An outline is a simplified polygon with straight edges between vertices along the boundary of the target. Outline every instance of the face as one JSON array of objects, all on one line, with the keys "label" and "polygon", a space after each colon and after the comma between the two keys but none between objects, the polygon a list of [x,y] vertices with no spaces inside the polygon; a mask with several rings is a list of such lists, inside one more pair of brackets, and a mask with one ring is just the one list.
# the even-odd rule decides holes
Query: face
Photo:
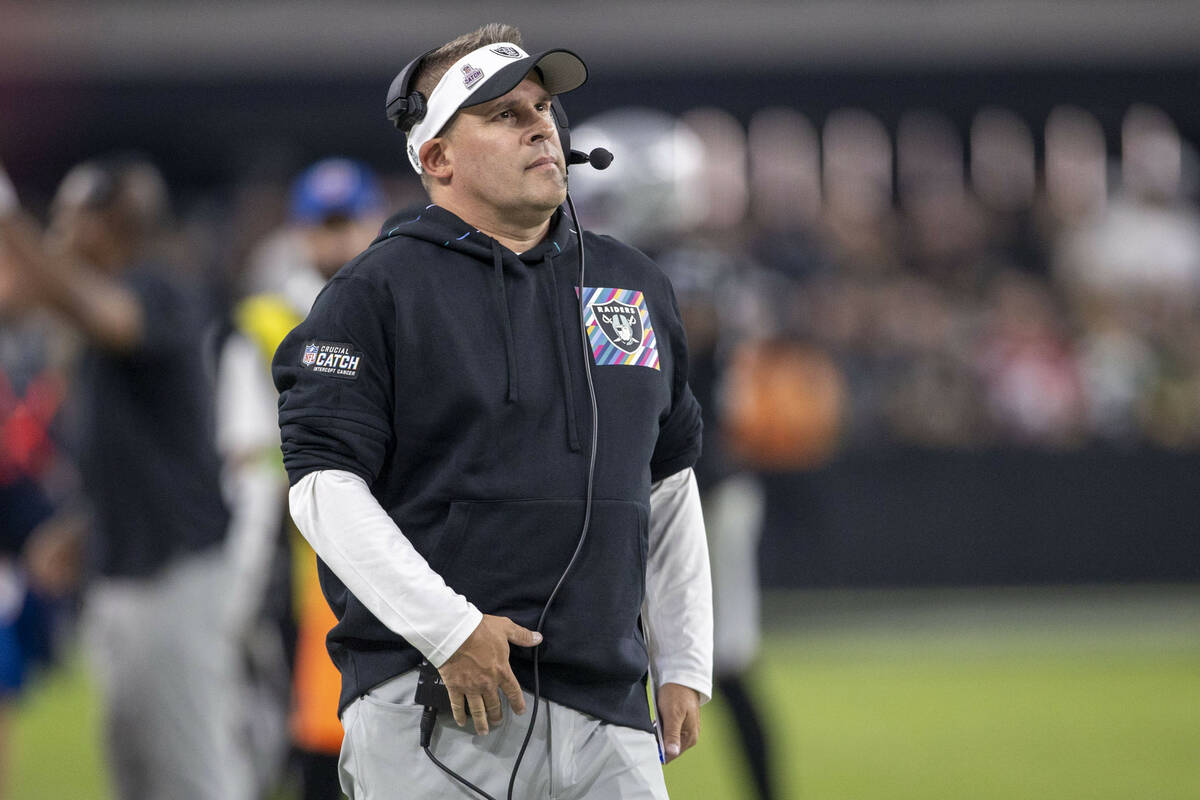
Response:
[{"label": "face", "polygon": [[57,251],[70,257],[97,266],[106,261],[105,256],[112,247],[112,227],[104,213],[94,208],[96,196],[106,196],[110,186],[101,172],[90,165],[78,165],[68,172],[59,186],[52,205],[47,244]]},{"label": "face", "polygon": [[48,230],[48,244],[57,251],[71,258],[80,260],[95,267],[106,267],[112,259],[108,257],[116,247],[111,223],[102,212],[70,202],[64,202],[60,199],[54,206]]},{"label": "face", "polygon": [[306,227],[304,232],[313,259],[318,269],[326,278],[330,278],[334,273],[368,246],[375,237],[384,219],[373,215],[365,219],[340,218],[328,220],[323,223]]},{"label": "face", "polygon": [[515,89],[495,100],[461,110],[444,134],[422,147],[422,156],[427,157],[428,171],[436,180],[438,194],[464,209],[485,211],[501,219],[526,224],[543,222],[564,202],[566,191],[566,169],[551,111],[551,97],[536,78],[527,77]]}]

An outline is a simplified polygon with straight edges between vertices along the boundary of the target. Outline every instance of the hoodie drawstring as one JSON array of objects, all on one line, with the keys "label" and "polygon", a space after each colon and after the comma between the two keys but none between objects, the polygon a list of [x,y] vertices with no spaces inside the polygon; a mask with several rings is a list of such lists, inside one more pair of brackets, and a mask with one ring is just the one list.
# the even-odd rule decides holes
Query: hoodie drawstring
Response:
[{"label": "hoodie drawstring", "polygon": [[571,377],[563,326],[559,307],[560,302],[556,277],[550,254],[547,251],[542,263],[551,276],[551,306],[554,324],[557,332],[556,341],[563,383],[565,408],[567,419],[567,429],[569,447],[574,452],[581,452],[581,446],[574,397],[573,383]]},{"label": "hoodie drawstring", "polygon": [[500,245],[493,239],[491,247],[493,258],[494,273],[503,328],[506,358],[507,374],[507,401],[512,402],[517,402],[518,396],[517,372],[514,341],[508,305],[504,276],[502,252]]}]

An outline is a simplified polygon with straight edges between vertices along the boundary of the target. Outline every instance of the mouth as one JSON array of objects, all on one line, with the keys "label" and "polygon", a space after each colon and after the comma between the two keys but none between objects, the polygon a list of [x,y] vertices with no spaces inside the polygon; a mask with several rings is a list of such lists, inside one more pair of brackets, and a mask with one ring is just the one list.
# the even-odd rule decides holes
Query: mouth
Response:
[{"label": "mouth", "polygon": [[547,155],[539,158],[530,163],[526,168],[528,170],[533,170],[552,166],[556,168],[558,167],[558,159],[552,156]]}]

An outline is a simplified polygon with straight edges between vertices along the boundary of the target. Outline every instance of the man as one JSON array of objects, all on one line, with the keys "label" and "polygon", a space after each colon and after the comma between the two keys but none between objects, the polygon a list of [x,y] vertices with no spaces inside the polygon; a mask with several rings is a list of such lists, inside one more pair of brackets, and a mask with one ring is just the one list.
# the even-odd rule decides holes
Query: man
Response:
[{"label": "man", "polygon": [[[324,647],[324,638],[336,621],[320,592],[312,550],[292,530],[286,511],[287,480],[280,461],[276,390],[270,381],[270,361],[284,336],[303,319],[326,281],[375,237],[384,214],[384,196],[372,171],[364,165],[346,158],[326,158],[310,166],[292,182],[289,223],[266,238],[252,255],[249,283],[258,290],[238,303],[233,314],[234,329],[220,347],[217,388],[217,443],[223,459],[223,481],[230,505],[230,627],[247,646],[250,666],[249,699],[243,706],[262,786],[267,790],[280,779],[290,727],[305,800],[339,799],[337,760],[343,732],[336,714],[341,681]],[[295,640],[294,670],[289,681],[286,639]],[[293,593],[299,602],[293,611]]]},{"label": "man", "polygon": [[[686,346],[670,283],[646,257],[610,238],[586,235],[586,285],[577,287],[581,255],[570,220],[560,209],[566,194],[565,160],[552,112],[552,95],[579,87],[587,71],[576,55],[559,50],[528,57],[512,27],[491,24],[423,56],[413,82],[427,113],[406,125],[409,156],[433,202],[419,214],[392,217],[374,244],[331,279],[306,320],[285,339],[273,362],[293,518],[321,559],[324,592],[339,621],[329,637],[330,654],[342,673],[342,787],[352,798],[437,796],[455,790],[431,759],[493,796],[544,797],[666,798],[645,688],[649,666],[668,760],[697,742],[700,705],[711,693],[711,590],[698,495],[691,469],[700,448],[700,411],[686,383]],[[448,691],[453,720],[438,717],[425,754],[416,691],[422,659],[436,668]],[[525,715],[535,690],[544,704],[532,730]],[[586,365],[579,319],[581,296],[588,330]]]},{"label": "man", "polygon": [[221,550],[227,518],[220,496],[212,434],[209,383],[202,369],[197,309],[151,258],[151,249],[165,229],[167,193],[158,171],[144,159],[121,157],[81,163],[66,175],[54,200],[49,234],[43,238],[12,202],[0,210],[0,235],[4,241],[3,271],[16,276],[25,290],[24,302],[52,309],[85,340],[76,376],[79,435],[78,465],[93,512],[91,547],[95,579],[88,594],[83,630],[103,699],[109,763],[119,798],[225,800],[247,798],[246,772],[233,733],[229,691],[233,675],[233,649],[219,622],[225,564]]}]

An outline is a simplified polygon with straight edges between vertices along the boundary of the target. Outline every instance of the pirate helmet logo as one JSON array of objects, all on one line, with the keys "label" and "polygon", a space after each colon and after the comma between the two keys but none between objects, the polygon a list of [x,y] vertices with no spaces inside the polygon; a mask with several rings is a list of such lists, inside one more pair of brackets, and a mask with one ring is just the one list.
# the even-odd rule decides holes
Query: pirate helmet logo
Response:
[{"label": "pirate helmet logo", "polygon": [[633,353],[641,347],[644,333],[640,314],[637,307],[617,302],[592,305],[592,309],[600,329],[613,345],[627,353]]}]

